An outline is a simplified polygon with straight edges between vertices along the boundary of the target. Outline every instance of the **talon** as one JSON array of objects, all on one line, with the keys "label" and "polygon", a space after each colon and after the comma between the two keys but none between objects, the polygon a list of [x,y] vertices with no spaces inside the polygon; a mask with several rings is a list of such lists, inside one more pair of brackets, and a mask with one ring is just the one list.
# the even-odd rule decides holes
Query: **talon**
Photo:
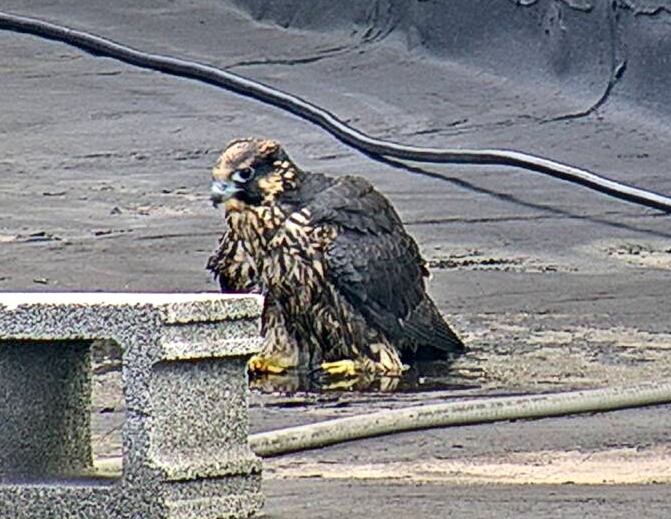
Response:
[{"label": "talon", "polygon": [[352,360],[343,360],[339,361],[322,363],[320,367],[326,373],[331,376],[342,377],[344,378],[349,377],[353,377],[357,375],[359,371],[357,363]]},{"label": "talon", "polygon": [[286,372],[287,368],[272,358],[255,355],[248,360],[248,369],[250,373],[279,374]]}]

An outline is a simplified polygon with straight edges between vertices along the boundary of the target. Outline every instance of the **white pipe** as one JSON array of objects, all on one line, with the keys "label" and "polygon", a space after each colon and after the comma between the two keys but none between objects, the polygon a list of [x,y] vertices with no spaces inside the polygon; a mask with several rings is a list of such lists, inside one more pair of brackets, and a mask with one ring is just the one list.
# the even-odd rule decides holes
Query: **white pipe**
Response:
[{"label": "white pipe", "polygon": [[628,408],[671,403],[671,381],[659,381],[612,388],[595,389],[525,396],[499,397],[402,408],[371,413],[255,434],[249,437],[250,448],[260,457],[270,457],[365,438],[413,430],[460,425],[468,425],[508,420],[538,418],[590,412],[602,412]]}]

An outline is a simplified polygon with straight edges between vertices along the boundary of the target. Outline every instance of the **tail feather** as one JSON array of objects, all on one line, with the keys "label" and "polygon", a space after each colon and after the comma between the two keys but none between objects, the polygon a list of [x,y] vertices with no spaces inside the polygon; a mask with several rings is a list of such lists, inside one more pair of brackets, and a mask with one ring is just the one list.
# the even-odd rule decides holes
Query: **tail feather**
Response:
[{"label": "tail feather", "polygon": [[433,302],[430,298],[426,297],[413,311],[409,316],[404,323],[404,329],[408,339],[417,344],[419,350],[423,347],[430,347],[445,353],[459,353],[465,351],[465,346],[461,340],[445,321]]}]

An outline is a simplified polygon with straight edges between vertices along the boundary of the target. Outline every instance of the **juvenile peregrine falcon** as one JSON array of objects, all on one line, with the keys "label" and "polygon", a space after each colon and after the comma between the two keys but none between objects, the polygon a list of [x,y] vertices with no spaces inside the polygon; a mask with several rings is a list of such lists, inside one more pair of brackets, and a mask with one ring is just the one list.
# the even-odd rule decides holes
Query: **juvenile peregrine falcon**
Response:
[{"label": "juvenile peregrine falcon", "polygon": [[262,292],[266,297],[262,326],[264,344],[261,354],[250,361],[250,371],[278,373],[292,367],[320,368],[333,375],[348,376],[360,373],[398,375],[403,371],[405,362],[443,358],[464,350],[463,344],[446,323],[425,291],[424,279],[429,274],[415,241],[405,231],[399,217],[387,199],[362,178],[351,176],[335,178],[299,169],[278,143],[270,140],[250,138],[231,141],[214,167],[211,197],[214,206],[223,206],[227,228],[208,264],[224,292]]}]

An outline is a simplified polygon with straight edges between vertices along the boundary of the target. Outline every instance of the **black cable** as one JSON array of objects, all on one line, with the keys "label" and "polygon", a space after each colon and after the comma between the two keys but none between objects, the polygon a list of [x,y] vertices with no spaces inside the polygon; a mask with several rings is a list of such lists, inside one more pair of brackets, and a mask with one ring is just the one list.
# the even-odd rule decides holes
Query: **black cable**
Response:
[{"label": "black cable", "polygon": [[146,53],[95,35],[37,19],[0,12],[0,29],[27,33],[72,45],[95,55],[106,56],[140,67],[208,83],[286,110],[321,127],[344,143],[357,149],[374,158],[384,156],[419,162],[501,165],[523,168],[584,186],[620,199],[671,213],[671,197],[614,181],[586,170],[541,157],[513,150],[495,149],[444,149],[410,146],[374,138],[349,126],[330,112],[301,98],[212,66],[168,56]]}]

